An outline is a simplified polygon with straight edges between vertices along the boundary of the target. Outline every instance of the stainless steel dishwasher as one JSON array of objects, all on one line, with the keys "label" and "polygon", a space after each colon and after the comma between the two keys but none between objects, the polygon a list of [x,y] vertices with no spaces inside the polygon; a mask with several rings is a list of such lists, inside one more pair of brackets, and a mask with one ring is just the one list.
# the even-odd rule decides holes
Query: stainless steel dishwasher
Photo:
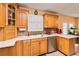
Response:
[{"label": "stainless steel dishwasher", "polygon": [[57,46],[56,43],[56,38],[54,37],[49,37],[48,40],[48,53],[53,52],[57,50],[56,47]]}]

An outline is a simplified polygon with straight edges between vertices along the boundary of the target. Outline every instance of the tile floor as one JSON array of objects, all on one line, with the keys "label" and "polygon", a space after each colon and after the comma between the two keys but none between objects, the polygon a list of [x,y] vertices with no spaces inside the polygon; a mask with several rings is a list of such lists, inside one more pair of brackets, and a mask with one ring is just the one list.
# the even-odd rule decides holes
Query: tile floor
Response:
[{"label": "tile floor", "polygon": [[58,51],[48,54],[45,55],[47,56],[65,56],[65,55]]},{"label": "tile floor", "polygon": [[[48,54],[45,55],[47,56],[65,56],[65,55],[58,51]],[[79,56],[79,53],[78,53],[74,55],[71,56]]]}]

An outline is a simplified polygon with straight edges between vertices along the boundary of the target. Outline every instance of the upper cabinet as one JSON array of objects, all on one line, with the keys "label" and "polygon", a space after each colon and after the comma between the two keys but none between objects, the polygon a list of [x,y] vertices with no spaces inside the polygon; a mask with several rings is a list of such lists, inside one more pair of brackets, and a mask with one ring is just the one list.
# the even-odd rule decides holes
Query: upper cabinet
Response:
[{"label": "upper cabinet", "polygon": [[5,25],[5,5],[0,3],[0,27],[4,27]]},{"label": "upper cabinet", "polygon": [[8,15],[6,16],[8,16],[7,23],[8,26],[15,26],[16,15],[15,17],[16,13],[16,5],[14,4],[8,4],[7,7],[8,8],[7,11],[8,11]]},{"label": "upper cabinet", "polygon": [[57,23],[57,16],[53,15],[45,14],[44,17],[44,28],[56,28],[58,26],[56,25],[55,27],[55,23]]},{"label": "upper cabinet", "polygon": [[16,4],[13,3],[9,4],[5,3],[1,4],[0,2],[0,16],[1,20],[0,23],[0,27],[9,26],[15,26],[15,22],[16,18],[15,13],[16,15]]},{"label": "upper cabinet", "polygon": [[17,11],[17,15],[16,26],[19,27],[26,27],[27,29],[28,21],[27,15],[28,13],[28,9],[24,7],[18,7],[16,13]]},{"label": "upper cabinet", "polygon": [[63,25],[63,23],[67,23],[68,25],[71,24],[75,27],[78,25],[76,25],[77,23],[77,19],[73,17],[68,16],[64,16],[60,15],[58,18],[58,28],[62,29]]},{"label": "upper cabinet", "polygon": [[79,19],[77,19],[77,27],[79,30]]}]

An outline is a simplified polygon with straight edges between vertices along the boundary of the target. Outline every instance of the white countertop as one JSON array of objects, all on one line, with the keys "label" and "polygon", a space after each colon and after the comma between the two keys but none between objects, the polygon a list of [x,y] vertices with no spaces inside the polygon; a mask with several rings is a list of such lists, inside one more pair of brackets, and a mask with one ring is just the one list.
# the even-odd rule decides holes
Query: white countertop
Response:
[{"label": "white countertop", "polygon": [[23,40],[29,40],[37,38],[52,37],[53,37],[57,36],[69,39],[75,38],[79,37],[79,36],[72,35],[68,35],[58,34],[53,34],[49,35],[45,34],[39,34],[41,35],[37,35],[25,36],[18,36],[15,38],[4,41],[0,41],[0,48],[10,47],[15,45],[16,41]]}]

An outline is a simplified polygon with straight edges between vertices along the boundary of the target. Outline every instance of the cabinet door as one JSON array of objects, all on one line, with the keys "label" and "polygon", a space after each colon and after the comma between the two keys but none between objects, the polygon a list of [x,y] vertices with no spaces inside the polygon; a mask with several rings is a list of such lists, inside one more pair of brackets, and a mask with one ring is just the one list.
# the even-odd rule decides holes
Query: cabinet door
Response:
[{"label": "cabinet door", "polygon": [[22,47],[23,49],[22,45],[23,47],[23,42],[21,41],[17,41],[16,44],[16,55],[18,56],[22,56]]},{"label": "cabinet door", "polygon": [[57,37],[57,46],[58,50],[62,51],[63,48],[62,47],[63,42],[61,37]]},{"label": "cabinet door", "polygon": [[5,28],[4,29],[4,40],[5,40],[9,39],[14,38],[17,36],[17,28],[13,27],[7,27]]},{"label": "cabinet door", "polygon": [[59,50],[63,53],[67,55],[71,55],[75,53],[75,47],[74,49],[75,45],[75,40],[74,39],[70,39],[59,37],[58,36],[57,42],[57,46],[58,50]]},{"label": "cabinet door", "polygon": [[0,27],[4,27],[5,25],[5,9],[4,4],[1,4],[0,2]]},{"label": "cabinet door", "polygon": [[49,17],[50,16],[46,15],[44,17],[44,27],[47,28],[49,23]]},{"label": "cabinet door", "polygon": [[39,50],[39,41],[34,41],[36,42],[31,42],[31,55],[34,56],[39,55],[40,51]]},{"label": "cabinet door", "polygon": [[66,54],[67,55],[71,55],[75,53],[75,40],[73,39],[62,39],[63,44],[62,45],[62,52]]},{"label": "cabinet door", "polygon": [[15,46],[9,47],[8,50],[8,55],[11,56],[17,56],[16,45]]},{"label": "cabinet door", "polygon": [[25,12],[20,12],[20,22],[22,27],[27,27],[27,13]]},{"label": "cabinet door", "polygon": [[0,48],[0,56],[8,56],[8,48]]},{"label": "cabinet door", "polygon": [[7,48],[10,50],[8,52],[9,56],[22,56],[22,41],[17,41],[15,45],[11,47]]},{"label": "cabinet door", "polygon": [[51,28],[52,24],[51,26],[51,19],[52,19],[51,15],[48,15],[48,22],[47,27],[50,28]]},{"label": "cabinet door", "polygon": [[1,41],[5,40],[3,38],[3,32],[4,34],[3,29],[1,29],[0,32],[0,41]]},{"label": "cabinet door", "polygon": [[55,20],[56,16],[52,15],[44,15],[44,27],[47,28],[55,28],[55,24],[56,18]]},{"label": "cabinet door", "polygon": [[59,41],[58,37],[56,37],[57,44],[57,48],[59,51]]},{"label": "cabinet door", "polygon": [[28,23],[27,18],[27,13],[29,12],[22,10],[17,10],[17,15],[16,26],[19,27],[27,27],[27,21]]},{"label": "cabinet door", "polygon": [[25,40],[27,41],[23,41],[23,48],[22,53],[23,51],[23,56],[30,56],[30,47],[31,43],[30,45],[30,40]]},{"label": "cabinet door", "polygon": [[55,20],[55,28],[58,28],[59,24],[57,17]]},{"label": "cabinet door", "polygon": [[47,53],[47,38],[42,38],[42,40],[40,42],[40,54],[41,54]]}]

